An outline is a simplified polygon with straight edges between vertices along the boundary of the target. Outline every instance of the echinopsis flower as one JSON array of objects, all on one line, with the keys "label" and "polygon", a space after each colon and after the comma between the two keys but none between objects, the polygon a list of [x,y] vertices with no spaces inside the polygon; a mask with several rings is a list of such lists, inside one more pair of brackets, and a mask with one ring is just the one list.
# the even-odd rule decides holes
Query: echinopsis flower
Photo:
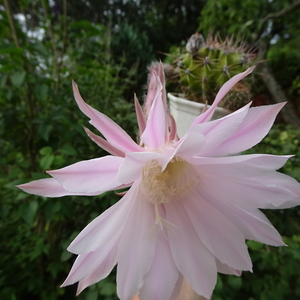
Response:
[{"label": "echinopsis flower", "polygon": [[120,300],[130,300],[137,292],[141,300],[176,300],[184,277],[199,295],[209,298],[216,284],[217,272],[239,276],[243,270],[252,271],[252,266],[245,240],[253,240],[275,246],[284,245],[279,234],[259,208],[285,208],[300,205],[300,186],[297,181],[276,171],[283,166],[290,156],[279,156],[263,154],[240,155],[241,152],[259,143],[268,132],[283,104],[279,104],[250,108],[250,104],[221,119],[210,121],[215,109],[226,93],[240,80],[252,71],[252,68],[234,77],[224,84],[211,107],[196,118],[185,136],[177,138],[175,122],[168,111],[162,66],[152,72],[144,111],[135,97],[135,102],[140,134],[140,144],[135,143],[125,131],[110,119],[84,102],[74,82],[73,86],[75,99],[81,111],[89,117],[92,125],[103,134],[103,138],[86,129],[89,137],[112,155],[79,162],[61,169],[47,172],[53,177],[39,180],[18,186],[26,192],[47,197],[58,197],[68,195],[98,195],[106,191],[128,188],[126,194],[114,205],[86,226],[67,249],[78,256],[63,286],[78,282],[78,292],[106,277],[117,264],[117,290]]}]

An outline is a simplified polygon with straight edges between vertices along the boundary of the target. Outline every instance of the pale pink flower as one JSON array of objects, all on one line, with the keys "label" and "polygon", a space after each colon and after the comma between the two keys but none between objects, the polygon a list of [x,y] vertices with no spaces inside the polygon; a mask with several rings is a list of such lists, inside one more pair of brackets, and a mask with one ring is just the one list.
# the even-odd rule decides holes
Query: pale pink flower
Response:
[{"label": "pale pink flower", "polygon": [[252,271],[252,266],[245,240],[253,240],[275,246],[284,245],[279,234],[259,208],[285,208],[300,204],[300,186],[298,181],[275,171],[283,166],[290,156],[279,156],[263,154],[240,155],[241,152],[257,144],[267,134],[283,104],[279,104],[250,108],[250,104],[221,119],[210,121],[215,109],[226,93],[240,80],[252,71],[251,69],[230,79],[220,90],[212,106],[196,118],[185,136],[178,140],[174,121],[168,112],[163,74],[161,66],[151,76],[146,107],[144,112],[135,98],[137,116],[141,135],[139,144],[135,143],[125,131],[110,119],[84,102],[74,82],[73,86],[75,99],[81,111],[90,118],[90,123],[101,132],[104,139],[85,129],[90,138],[112,155],[79,162],[61,169],[47,172],[53,177],[39,180],[18,186],[26,192],[49,197],[58,197],[68,195],[98,195],[106,191],[129,187],[127,193],[115,204],[94,220],[77,236],[68,249],[78,256],[63,286],[78,282],[78,294],[88,286],[105,278],[117,263],[117,290],[120,300],[130,300],[137,292],[141,300],[172,300],[177,298],[184,277],[198,294],[209,299],[216,284],[217,272],[239,276],[243,270]]}]

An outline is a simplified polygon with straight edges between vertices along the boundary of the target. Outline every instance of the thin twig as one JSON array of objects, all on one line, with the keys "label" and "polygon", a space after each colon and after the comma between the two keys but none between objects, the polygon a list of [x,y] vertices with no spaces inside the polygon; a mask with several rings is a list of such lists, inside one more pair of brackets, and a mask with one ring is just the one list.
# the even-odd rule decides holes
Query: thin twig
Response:
[{"label": "thin twig", "polygon": [[12,36],[15,44],[17,48],[20,48],[19,41],[18,43],[18,38],[16,32],[15,27],[12,16],[8,1],[9,0],[4,0],[4,7],[5,7],[8,19],[11,31],[12,31]]}]

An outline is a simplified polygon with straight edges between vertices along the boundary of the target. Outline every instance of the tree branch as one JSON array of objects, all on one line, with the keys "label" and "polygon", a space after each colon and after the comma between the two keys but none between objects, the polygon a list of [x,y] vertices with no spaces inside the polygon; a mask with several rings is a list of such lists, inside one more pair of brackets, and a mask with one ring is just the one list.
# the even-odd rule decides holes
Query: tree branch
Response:
[{"label": "tree branch", "polygon": [[263,32],[265,27],[265,25],[269,19],[275,19],[283,16],[294,10],[299,7],[300,7],[300,0],[297,0],[288,7],[285,8],[277,12],[267,14],[260,22],[257,32],[259,33],[256,36],[255,40],[259,39],[259,38]]},{"label": "tree branch", "polygon": [[18,38],[16,33],[16,29],[15,28],[14,23],[11,12],[8,1],[6,0],[4,0],[4,6],[6,10],[7,15],[9,22],[10,28],[12,32],[12,36],[16,47],[19,48],[20,48],[19,41],[18,43]]},{"label": "tree branch", "polygon": [[[282,89],[280,84],[278,83],[269,66],[267,62],[263,62],[258,65],[257,69],[262,75],[262,79],[266,87],[271,95],[275,103],[288,102],[281,111],[282,116],[285,122],[292,125],[300,130],[300,120],[295,113],[292,103],[288,101],[288,99],[286,95]],[[261,41],[258,57],[258,61],[262,61],[265,57],[267,49],[266,43]]]}]

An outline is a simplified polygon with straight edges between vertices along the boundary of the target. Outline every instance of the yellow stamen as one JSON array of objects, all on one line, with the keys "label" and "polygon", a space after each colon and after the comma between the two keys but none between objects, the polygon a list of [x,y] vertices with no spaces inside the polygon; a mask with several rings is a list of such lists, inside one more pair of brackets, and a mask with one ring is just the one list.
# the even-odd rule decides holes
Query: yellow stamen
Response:
[{"label": "yellow stamen", "polygon": [[162,219],[159,212],[159,205],[168,203],[175,200],[186,191],[200,183],[200,179],[191,165],[181,158],[173,158],[168,164],[166,168],[162,171],[162,167],[157,160],[153,160],[147,163],[143,170],[141,185],[141,191],[146,197],[148,201],[154,204],[156,220],[155,223],[162,228],[163,223],[168,222]]}]

